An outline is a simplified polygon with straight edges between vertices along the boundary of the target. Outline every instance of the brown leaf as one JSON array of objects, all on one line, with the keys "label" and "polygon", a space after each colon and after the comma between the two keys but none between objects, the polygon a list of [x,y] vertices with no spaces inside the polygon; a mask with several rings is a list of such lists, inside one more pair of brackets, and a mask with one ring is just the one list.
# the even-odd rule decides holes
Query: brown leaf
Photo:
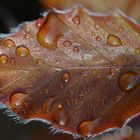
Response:
[{"label": "brown leaf", "polygon": [[50,12],[47,16],[30,23],[26,23],[20,27],[19,31],[1,39],[0,54],[0,101],[11,109],[21,117],[27,121],[36,120],[41,120],[47,123],[51,123],[54,128],[62,130],[77,136],[94,136],[108,130],[121,127],[140,112],[140,98],[139,94],[140,88],[140,67],[139,69],[140,61],[140,28],[123,14],[119,12],[114,12],[107,15],[100,15],[90,12],[82,7],[78,7],[64,13],[56,12]]}]

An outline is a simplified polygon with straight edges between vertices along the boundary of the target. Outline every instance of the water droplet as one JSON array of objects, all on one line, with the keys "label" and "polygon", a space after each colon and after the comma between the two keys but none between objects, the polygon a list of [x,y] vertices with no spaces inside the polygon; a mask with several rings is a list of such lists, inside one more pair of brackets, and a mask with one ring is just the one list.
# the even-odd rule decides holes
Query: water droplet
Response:
[{"label": "water droplet", "polygon": [[123,26],[119,26],[118,28],[120,32],[124,32],[124,27]]},{"label": "water droplet", "polygon": [[62,76],[62,80],[65,84],[66,83],[70,81],[70,74],[68,73],[64,73]]},{"label": "water droplet", "polygon": [[68,47],[71,46],[72,42],[71,42],[67,40],[63,42],[64,47]]},{"label": "water droplet", "polygon": [[10,106],[13,108],[15,108],[20,105],[22,100],[28,95],[26,94],[21,92],[17,92],[13,94],[10,98],[9,103],[10,101]]},{"label": "water droplet", "polygon": [[115,68],[111,68],[110,71],[110,72],[113,77],[116,73],[116,69]]},{"label": "water droplet", "polygon": [[78,48],[77,46],[73,48],[73,52],[78,53],[80,51],[79,46]]},{"label": "water droplet", "polygon": [[10,61],[10,62],[12,65],[16,63],[16,59],[15,58],[11,58]]},{"label": "water droplet", "polygon": [[81,22],[80,18],[77,14],[77,16],[75,16],[72,20],[74,24],[79,25]]},{"label": "water droplet", "polygon": [[14,41],[10,39],[5,39],[7,40],[4,40],[3,44],[5,45],[3,46],[10,47],[16,47],[16,45]]},{"label": "water droplet", "polygon": [[54,111],[52,115],[52,119],[59,125],[61,126],[65,126],[69,123],[70,119],[69,117],[69,113],[66,111],[65,110],[61,104],[59,104],[57,109],[55,110]]},{"label": "water droplet", "polygon": [[94,26],[97,31],[100,27],[96,22],[94,25]]},{"label": "water droplet", "polygon": [[97,41],[101,41],[102,40],[100,36],[96,36],[95,39]]},{"label": "water droplet", "polygon": [[24,45],[20,45],[22,46],[17,47],[16,52],[17,55],[21,57],[26,57],[30,55],[30,50],[26,47]]},{"label": "water droplet", "polygon": [[44,113],[50,113],[51,110],[53,105],[55,102],[57,98],[58,97],[48,97],[50,98],[46,99],[43,105],[43,109],[42,107]]},{"label": "water droplet", "polygon": [[135,54],[140,54],[140,48],[136,48],[134,51]]},{"label": "water droplet", "polygon": [[35,24],[36,24],[37,27],[41,27],[45,20],[45,17],[41,17],[43,18],[38,19]]},{"label": "water droplet", "polygon": [[91,33],[91,36],[95,36],[96,34],[93,30]]},{"label": "water droplet", "polygon": [[118,37],[114,35],[109,34],[107,38],[107,42],[110,46],[115,47],[119,47],[123,45],[122,42],[119,37]]},{"label": "water droplet", "polygon": [[8,56],[4,54],[1,54],[0,57],[0,63],[2,64],[6,64],[8,60]]},{"label": "water droplet", "polygon": [[119,84],[120,88],[124,91],[128,91],[136,87],[140,82],[140,76],[137,76],[139,75],[133,72],[129,72],[124,74],[120,77],[119,82]]},{"label": "water droplet", "polygon": [[33,37],[31,33],[27,32],[24,37],[27,39],[31,39]]},{"label": "water droplet", "polygon": [[64,24],[55,14],[51,13],[47,16],[46,22],[42,25],[37,34],[37,37],[38,41],[42,47],[43,46],[45,48],[52,50],[58,49],[57,48],[57,44],[60,37],[67,31],[68,31],[66,27],[65,28]]},{"label": "water droplet", "polygon": [[93,121],[84,121],[86,122],[82,122],[79,127],[78,129],[78,133],[83,136],[87,136],[92,134]]}]

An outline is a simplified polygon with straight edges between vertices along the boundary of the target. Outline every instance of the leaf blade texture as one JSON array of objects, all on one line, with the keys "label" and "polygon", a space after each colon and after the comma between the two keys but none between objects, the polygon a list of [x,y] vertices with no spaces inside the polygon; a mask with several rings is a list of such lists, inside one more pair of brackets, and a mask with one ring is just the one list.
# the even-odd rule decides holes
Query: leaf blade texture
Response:
[{"label": "leaf blade texture", "polygon": [[105,131],[122,127],[132,118],[138,114],[140,110],[139,106],[140,76],[139,60],[140,48],[140,29],[138,24],[136,24],[126,16],[120,12],[114,12],[104,15],[100,15],[93,13],[82,7],[77,7],[64,13],[55,11],[48,12],[48,15],[30,23],[26,23],[20,27],[18,31],[1,39],[0,56],[0,67],[1,71],[0,76],[0,101],[7,106],[21,117],[27,121],[36,120],[41,120],[52,125],[55,129],[59,129],[71,134],[84,137],[93,136],[97,135]]}]

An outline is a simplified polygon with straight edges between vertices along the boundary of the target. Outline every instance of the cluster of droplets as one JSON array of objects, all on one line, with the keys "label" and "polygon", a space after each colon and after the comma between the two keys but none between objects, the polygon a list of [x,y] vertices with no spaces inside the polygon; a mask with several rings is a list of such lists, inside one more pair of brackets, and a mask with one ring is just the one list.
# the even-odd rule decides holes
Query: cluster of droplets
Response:
[{"label": "cluster of droplets", "polygon": [[[23,45],[21,45],[17,47],[15,42],[11,39],[5,39],[2,43],[3,47],[7,47],[13,49],[15,49],[15,54],[20,57],[26,57],[30,56],[30,50],[26,47]],[[11,64],[15,64],[16,61],[15,58],[11,57],[13,58],[9,58],[9,56],[5,54],[1,54],[0,57],[0,64],[6,64],[9,60]]]}]

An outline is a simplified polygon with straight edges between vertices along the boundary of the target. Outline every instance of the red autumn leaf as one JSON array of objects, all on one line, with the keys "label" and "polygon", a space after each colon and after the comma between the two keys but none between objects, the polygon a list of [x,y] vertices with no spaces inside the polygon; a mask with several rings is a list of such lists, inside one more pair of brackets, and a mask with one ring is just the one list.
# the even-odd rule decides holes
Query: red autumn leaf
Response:
[{"label": "red autumn leaf", "polygon": [[119,12],[114,12],[107,15],[99,15],[95,13],[92,13],[82,7],[78,7],[69,11],[60,13],[56,11],[48,13],[48,15],[31,23],[25,23],[17,32],[2,38],[1,40],[0,53],[1,51],[0,60],[0,101],[22,118],[27,122],[34,120],[41,120],[52,125],[55,129],[64,131],[77,136],[94,136],[108,130],[119,128],[125,125],[130,120],[140,112],[140,98],[139,94],[140,88],[140,70],[139,66],[140,52],[140,27],[129,19],[123,14]]}]

